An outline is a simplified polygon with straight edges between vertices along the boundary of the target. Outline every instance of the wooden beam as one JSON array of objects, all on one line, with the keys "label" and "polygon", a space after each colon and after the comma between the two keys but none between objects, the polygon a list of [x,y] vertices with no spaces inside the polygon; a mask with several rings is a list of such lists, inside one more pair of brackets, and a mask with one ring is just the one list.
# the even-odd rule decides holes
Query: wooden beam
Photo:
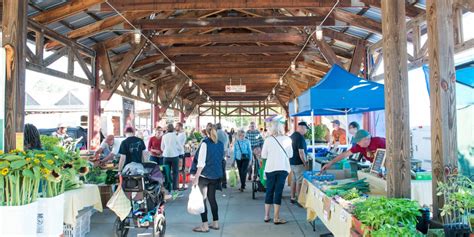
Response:
[{"label": "wooden beam", "polygon": [[469,11],[474,12],[474,2],[471,0],[455,0],[455,5],[463,8]]},{"label": "wooden beam", "polygon": [[305,37],[299,34],[281,33],[270,33],[266,34],[256,33],[245,33],[225,34],[219,33],[221,34],[207,34],[193,35],[191,36],[186,34],[164,35],[160,35],[153,37],[152,41],[156,44],[163,44],[167,45],[178,44],[194,44],[217,43],[243,43],[266,42],[286,42],[296,44],[301,44],[305,41]]},{"label": "wooden beam", "polygon": [[[382,34],[382,27],[381,23],[371,19],[349,12],[339,9],[335,9],[331,15],[333,19],[341,21],[353,26],[355,26],[364,29],[373,33]],[[324,8],[316,8],[312,9],[308,9],[308,11],[314,13],[318,15],[326,15],[330,9]]]},{"label": "wooden beam", "polygon": [[[133,21],[141,29],[146,30],[169,29],[180,29],[185,28],[189,29],[198,28],[234,28],[257,27],[294,27],[313,26],[320,23],[323,19],[323,17],[316,17],[263,17],[259,18],[253,17],[232,17],[216,18],[176,19],[178,18],[170,19],[146,19]],[[330,22],[326,23],[330,25]]]},{"label": "wooden beam", "polygon": [[464,42],[463,29],[463,10],[459,7],[453,9],[453,25],[454,39],[454,43],[457,44]]},{"label": "wooden beam", "polygon": [[26,61],[24,57],[27,46],[26,44],[27,20],[27,0],[18,0],[16,1],[3,1],[2,10],[2,45],[5,49],[6,54],[5,61],[4,96],[4,120],[0,126],[4,126],[3,136],[4,141],[2,150],[7,151],[17,148],[16,133],[23,132],[24,128],[25,108],[25,67]]},{"label": "wooden beam", "polygon": [[[150,0],[129,0],[125,2],[121,0],[109,0],[108,2],[120,11],[138,11],[161,10],[165,11],[186,10],[209,10],[232,9],[268,9],[291,8],[308,8],[327,7],[331,7],[334,5],[334,1],[330,0],[324,0],[314,1],[310,0],[290,1],[272,0],[254,1],[240,0],[218,1],[212,1],[190,0],[183,1],[177,0],[166,1]],[[360,4],[353,4],[351,0],[341,0],[337,7],[345,7],[360,6]],[[113,11],[107,4],[102,4],[100,10],[101,11]]]},{"label": "wooden beam", "polygon": [[364,54],[366,54],[366,49],[362,42],[355,47],[352,60],[351,61],[350,69],[349,71],[353,74],[357,76],[359,75],[360,71],[361,65],[364,61]]},{"label": "wooden beam", "polygon": [[36,15],[32,17],[33,20],[39,23],[46,25],[61,20],[85,10],[97,4],[105,2],[105,0],[71,0],[66,3],[54,8],[47,10]]},{"label": "wooden beam", "polygon": [[167,55],[184,55],[217,54],[287,54],[298,53],[301,48],[296,46],[287,46],[279,45],[277,46],[217,46],[195,47],[187,46],[179,47],[175,47],[164,49],[163,48],[163,52]]},{"label": "wooden beam", "polygon": [[387,159],[386,164],[388,172],[387,177],[387,196],[398,198],[411,198],[411,176],[410,139],[408,85],[407,56],[407,37],[406,28],[405,5],[405,1],[382,0],[383,47],[384,69],[386,74],[385,87],[385,114],[386,136],[386,155]]},{"label": "wooden beam", "polygon": [[186,83],[186,81],[184,78],[180,78],[175,83],[171,91],[166,91],[166,89],[162,87],[157,90],[159,90],[159,94],[164,94],[164,96],[160,97],[162,105],[163,110],[161,110],[159,115],[161,118],[165,114],[166,110],[172,103],[178,95]]},{"label": "wooden beam", "polygon": [[[254,55],[250,56],[240,55],[233,55],[217,56],[213,55],[205,56],[177,56],[172,59],[178,64],[184,64],[207,63],[232,63],[255,62],[286,62],[290,63],[294,58],[297,54],[290,54],[288,55],[273,55],[269,56],[263,55]],[[304,61],[300,57],[297,61]]]},{"label": "wooden beam", "polygon": [[317,40],[315,36],[315,42],[323,56],[330,65],[336,64],[342,66],[342,64],[341,62],[332,48],[328,45],[324,39],[322,40]]},{"label": "wooden beam", "polygon": [[107,50],[104,44],[98,44],[97,49],[97,56],[99,65],[102,71],[102,75],[106,84],[109,84],[113,82],[113,76],[112,67],[110,63],[109,58],[107,51]]},{"label": "wooden beam", "polygon": [[361,38],[353,36],[340,32],[335,31],[330,29],[323,29],[323,34],[325,37],[329,37],[329,38],[354,45],[357,45],[361,40],[364,45],[366,45],[369,43],[367,41]]},{"label": "wooden beam", "polygon": [[456,84],[455,80],[453,22],[452,13],[453,0],[427,0],[427,15],[428,35],[429,43],[428,48],[430,71],[430,94],[431,116],[431,143],[433,199],[433,219],[440,220],[440,209],[444,204],[443,196],[436,196],[437,192],[438,182],[443,182],[447,179],[445,169],[448,168],[452,170],[458,166],[457,143],[456,93]]},{"label": "wooden beam", "polygon": [[[416,7],[412,5],[406,3],[405,8],[406,15],[412,18],[417,16],[420,14],[424,13],[424,10]],[[381,0],[359,0],[367,5],[378,8],[381,8]]]},{"label": "wooden beam", "polygon": [[113,82],[105,88],[101,94],[101,99],[104,100],[109,100],[114,92],[115,92],[122,82],[126,73],[133,64],[138,56],[139,56],[143,49],[146,44],[146,40],[141,40],[140,44],[134,46],[124,57],[122,61],[118,67],[116,69],[113,76],[114,76]]},{"label": "wooden beam", "polygon": [[190,69],[186,71],[186,73],[194,75],[195,74],[218,74],[222,75],[237,74],[263,74],[282,73],[287,69],[285,68],[202,68],[200,69]]}]

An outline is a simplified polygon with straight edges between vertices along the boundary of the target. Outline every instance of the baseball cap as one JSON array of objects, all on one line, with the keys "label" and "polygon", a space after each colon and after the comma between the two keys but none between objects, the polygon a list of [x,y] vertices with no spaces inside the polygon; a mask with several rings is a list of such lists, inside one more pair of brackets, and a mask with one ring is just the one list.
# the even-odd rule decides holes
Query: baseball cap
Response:
[{"label": "baseball cap", "polygon": [[298,126],[305,126],[308,130],[309,128],[309,127],[306,122],[302,121],[298,123]]},{"label": "baseball cap", "polygon": [[357,143],[361,141],[363,139],[370,136],[370,133],[368,131],[364,130],[358,130],[354,136],[354,142]]},{"label": "baseball cap", "polygon": [[333,123],[339,125],[340,125],[340,121],[336,119],[337,120],[334,120],[330,123]]}]

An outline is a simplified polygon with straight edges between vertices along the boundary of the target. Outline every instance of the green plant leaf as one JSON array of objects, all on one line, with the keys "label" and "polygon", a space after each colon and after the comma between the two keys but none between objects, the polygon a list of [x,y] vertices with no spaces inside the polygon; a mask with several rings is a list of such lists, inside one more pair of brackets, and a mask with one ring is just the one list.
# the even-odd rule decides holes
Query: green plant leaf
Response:
[{"label": "green plant leaf", "polygon": [[26,161],[23,159],[19,160],[16,160],[12,162],[11,161],[10,167],[14,170],[16,170],[24,166],[25,164],[26,166]]}]

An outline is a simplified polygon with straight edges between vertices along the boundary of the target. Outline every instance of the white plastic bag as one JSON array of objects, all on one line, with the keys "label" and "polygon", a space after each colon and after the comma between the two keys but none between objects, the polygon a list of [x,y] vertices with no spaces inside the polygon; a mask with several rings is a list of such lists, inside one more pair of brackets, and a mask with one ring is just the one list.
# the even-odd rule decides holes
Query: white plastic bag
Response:
[{"label": "white plastic bag", "polygon": [[203,196],[198,186],[196,185],[194,185],[189,196],[188,204],[187,208],[188,212],[189,213],[193,215],[199,215],[205,211],[204,202]]},{"label": "white plastic bag", "polygon": [[120,181],[118,186],[117,189],[108,202],[106,206],[110,208],[122,221],[127,217],[131,210],[131,205],[130,201],[122,189],[122,178],[120,175],[119,179]]}]

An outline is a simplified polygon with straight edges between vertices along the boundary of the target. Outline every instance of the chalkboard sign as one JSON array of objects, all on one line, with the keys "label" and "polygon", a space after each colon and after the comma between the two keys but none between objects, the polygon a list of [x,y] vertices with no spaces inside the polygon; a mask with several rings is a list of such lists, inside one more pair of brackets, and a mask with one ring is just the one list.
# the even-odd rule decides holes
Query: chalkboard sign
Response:
[{"label": "chalkboard sign", "polygon": [[370,171],[374,173],[380,173],[381,171],[381,169],[385,164],[386,150],[384,149],[377,149]]}]

